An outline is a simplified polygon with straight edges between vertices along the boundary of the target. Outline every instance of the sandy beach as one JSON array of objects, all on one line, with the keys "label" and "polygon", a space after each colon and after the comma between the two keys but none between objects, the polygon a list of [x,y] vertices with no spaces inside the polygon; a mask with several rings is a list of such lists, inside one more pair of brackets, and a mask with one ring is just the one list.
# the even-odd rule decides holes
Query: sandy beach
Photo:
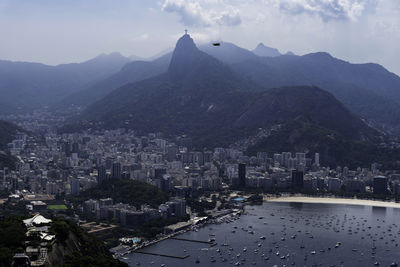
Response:
[{"label": "sandy beach", "polygon": [[283,196],[285,197],[271,198],[266,198],[265,201],[270,202],[293,202],[310,203],[333,204],[338,204],[357,205],[370,206],[381,207],[396,208],[400,208],[400,203],[370,200],[354,199],[339,198],[327,197],[328,198],[322,197],[315,197],[293,196]]}]

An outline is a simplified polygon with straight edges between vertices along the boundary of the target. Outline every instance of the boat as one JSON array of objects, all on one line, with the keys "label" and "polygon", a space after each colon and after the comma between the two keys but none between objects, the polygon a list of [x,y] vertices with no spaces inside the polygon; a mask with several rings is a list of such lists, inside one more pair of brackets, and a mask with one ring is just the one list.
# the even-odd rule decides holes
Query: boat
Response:
[{"label": "boat", "polygon": [[195,261],[196,264],[200,263],[200,260],[198,256]]}]

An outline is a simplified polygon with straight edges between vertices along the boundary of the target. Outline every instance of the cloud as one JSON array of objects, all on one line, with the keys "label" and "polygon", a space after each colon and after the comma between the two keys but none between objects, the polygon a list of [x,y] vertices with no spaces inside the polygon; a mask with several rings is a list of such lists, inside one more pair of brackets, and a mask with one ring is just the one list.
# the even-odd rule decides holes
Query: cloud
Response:
[{"label": "cloud", "polygon": [[375,8],[377,4],[377,0],[276,0],[279,6],[280,10],[287,13],[296,15],[305,13],[308,14],[320,16],[324,21],[337,20],[351,20],[355,21],[368,9]]},{"label": "cloud", "polygon": [[179,15],[181,23],[186,26],[201,27],[209,27],[217,24],[224,26],[235,26],[241,24],[241,18],[238,10],[232,6],[222,2],[206,0],[201,1],[187,0],[165,0],[162,6],[163,11],[171,13],[175,13]]},{"label": "cloud", "polygon": [[238,10],[234,9],[231,12],[227,11],[225,11],[221,13],[216,21],[219,25],[231,26],[235,26],[241,24],[241,18],[239,13]]}]

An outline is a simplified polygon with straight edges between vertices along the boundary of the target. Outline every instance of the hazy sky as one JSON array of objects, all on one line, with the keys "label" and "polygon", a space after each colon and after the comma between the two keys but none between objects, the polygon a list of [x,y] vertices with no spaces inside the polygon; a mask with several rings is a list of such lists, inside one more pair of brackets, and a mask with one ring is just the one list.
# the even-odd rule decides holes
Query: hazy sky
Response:
[{"label": "hazy sky", "polygon": [[40,62],[54,64],[84,61],[101,53],[120,52],[125,56],[134,55],[147,57],[174,46],[177,39],[187,29],[197,43],[219,39],[230,42],[251,50],[260,42],[284,52],[290,50],[299,55],[317,51],[326,51],[337,57],[356,63],[375,62],[383,65],[391,71],[400,74],[400,0],[197,0],[162,0],[158,1],[144,0],[0,0],[0,58],[4,59]]}]

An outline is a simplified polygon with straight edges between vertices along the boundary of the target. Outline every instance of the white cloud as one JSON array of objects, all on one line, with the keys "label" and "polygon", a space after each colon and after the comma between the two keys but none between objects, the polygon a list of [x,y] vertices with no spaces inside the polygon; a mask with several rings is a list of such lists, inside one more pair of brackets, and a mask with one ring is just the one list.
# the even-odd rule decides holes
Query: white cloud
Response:
[{"label": "white cloud", "polygon": [[162,6],[162,10],[171,13],[175,13],[179,15],[181,23],[186,26],[201,27],[209,27],[218,24],[224,26],[235,26],[241,24],[241,18],[238,10],[232,6],[224,3],[217,0],[205,0],[201,1],[187,0],[165,0]]},{"label": "white cloud", "polygon": [[324,21],[337,20],[349,20],[349,19],[354,21],[362,15],[366,9],[370,9],[376,7],[377,3],[377,0],[274,0],[278,4],[281,11],[291,14],[300,14],[305,13],[320,16]]},{"label": "white cloud", "polygon": [[219,16],[216,21],[219,25],[234,26],[241,24],[241,18],[239,13],[238,10],[234,9],[231,11],[225,11],[220,13]]}]

